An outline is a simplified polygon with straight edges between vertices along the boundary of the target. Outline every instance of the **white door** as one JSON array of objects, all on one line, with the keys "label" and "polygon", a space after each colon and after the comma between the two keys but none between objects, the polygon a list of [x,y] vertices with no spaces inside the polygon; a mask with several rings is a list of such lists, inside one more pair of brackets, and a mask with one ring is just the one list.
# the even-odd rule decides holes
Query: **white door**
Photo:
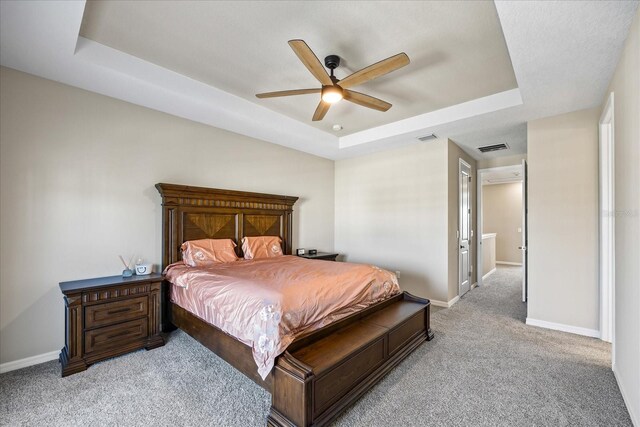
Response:
[{"label": "white door", "polygon": [[471,232],[471,166],[460,159],[459,166],[459,227],[458,231],[459,243],[459,296],[461,296],[470,290],[471,266],[470,242],[472,237]]},{"label": "white door", "polygon": [[527,236],[528,232],[527,215],[528,204],[527,199],[527,165],[525,160],[522,160],[522,169],[523,173],[522,188],[522,230],[522,244],[520,247],[522,254],[522,301],[527,302],[528,287],[527,278],[528,269],[527,262],[527,245],[528,241]]}]

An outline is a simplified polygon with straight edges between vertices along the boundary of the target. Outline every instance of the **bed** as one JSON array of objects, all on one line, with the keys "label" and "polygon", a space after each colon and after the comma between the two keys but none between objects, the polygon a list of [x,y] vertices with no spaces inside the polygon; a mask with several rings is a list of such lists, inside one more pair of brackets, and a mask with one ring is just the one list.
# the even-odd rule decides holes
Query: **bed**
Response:
[{"label": "bed", "polygon": [[[163,331],[168,332],[176,327],[183,330],[272,394],[272,406],[266,422],[270,426],[319,426],[329,423],[421,344],[433,337],[429,324],[430,301],[405,293],[391,293],[362,308],[343,313],[332,321],[298,333],[274,359],[272,368],[259,374],[254,357],[254,350],[247,342],[228,333],[177,303],[171,302],[169,290],[178,286],[167,281],[164,285]],[[183,242],[201,239],[230,239],[238,243],[246,236],[276,236],[281,239],[284,256],[282,262],[297,265],[301,262],[296,257],[286,256],[291,254],[292,236],[292,215],[296,197],[204,188],[162,183],[155,185],[162,197],[163,235],[162,240],[163,268],[181,261],[180,248]],[[325,270],[332,262],[304,260],[312,265],[322,265]],[[237,254],[242,256],[242,250],[238,244]]]}]

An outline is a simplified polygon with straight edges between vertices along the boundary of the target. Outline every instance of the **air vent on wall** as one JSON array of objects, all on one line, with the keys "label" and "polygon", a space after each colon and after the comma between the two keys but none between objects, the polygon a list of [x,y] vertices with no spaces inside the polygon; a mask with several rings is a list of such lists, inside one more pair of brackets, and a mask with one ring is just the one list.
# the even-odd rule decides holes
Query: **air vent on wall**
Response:
[{"label": "air vent on wall", "polygon": [[485,146],[479,147],[477,149],[483,153],[497,151],[502,150],[509,149],[508,145],[506,143],[503,143],[499,144],[489,145]]},{"label": "air vent on wall", "polygon": [[421,141],[428,141],[433,140],[439,138],[434,134],[430,134],[432,135],[427,135],[420,137],[416,138],[419,139]]}]

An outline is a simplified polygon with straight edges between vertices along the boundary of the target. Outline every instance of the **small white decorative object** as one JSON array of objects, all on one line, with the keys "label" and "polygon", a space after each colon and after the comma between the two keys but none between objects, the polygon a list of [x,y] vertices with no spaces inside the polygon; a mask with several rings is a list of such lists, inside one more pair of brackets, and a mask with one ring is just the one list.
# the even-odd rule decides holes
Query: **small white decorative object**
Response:
[{"label": "small white decorative object", "polygon": [[148,275],[152,273],[152,264],[148,263],[145,263],[143,259],[139,259],[137,263],[135,265],[135,269],[136,275]]}]

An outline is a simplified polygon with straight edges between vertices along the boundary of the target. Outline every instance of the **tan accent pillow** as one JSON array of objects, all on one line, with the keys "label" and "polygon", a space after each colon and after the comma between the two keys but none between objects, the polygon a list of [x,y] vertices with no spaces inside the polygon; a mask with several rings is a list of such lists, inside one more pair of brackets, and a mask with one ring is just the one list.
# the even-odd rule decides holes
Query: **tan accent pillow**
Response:
[{"label": "tan accent pillow", "polygon": [[184,242],[181,246],[183,263],[188,266],[195,267],[205,266],[217,263],[233,262],[238,260],[235,250],[236,245],[232,239],[203,239]]},{"label": "tan accent pillow", "polygon": [[248,260],[253,259],[267,258],[281,256],[283,255],[281,238],[277,236],[259,236],[257,237],[244,237],[242,240],[242,249],[244,253],[244,258]]}]

